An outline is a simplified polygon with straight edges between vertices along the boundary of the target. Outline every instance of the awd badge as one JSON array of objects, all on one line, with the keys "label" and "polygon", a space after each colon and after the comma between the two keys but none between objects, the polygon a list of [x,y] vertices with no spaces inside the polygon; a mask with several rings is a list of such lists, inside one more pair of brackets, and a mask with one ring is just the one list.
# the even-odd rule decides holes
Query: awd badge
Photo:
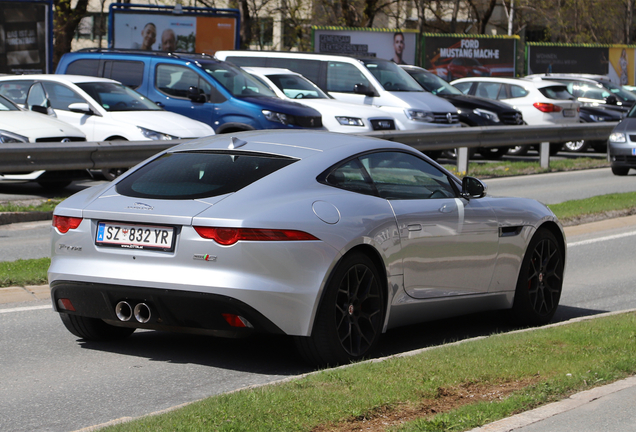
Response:
[{"label": "awd badge", "polygon": [[193,257],[194,260],[215,261],[216,261],[217,257],[206,254],[194,254]]}]

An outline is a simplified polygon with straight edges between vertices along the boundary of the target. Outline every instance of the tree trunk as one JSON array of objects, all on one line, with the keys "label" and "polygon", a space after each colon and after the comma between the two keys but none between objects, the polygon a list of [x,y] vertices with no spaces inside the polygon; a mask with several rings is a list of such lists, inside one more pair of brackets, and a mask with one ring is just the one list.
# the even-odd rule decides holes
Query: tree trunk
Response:
[{"label": "tree trunk", "polygon": [[241,23],[240,24],[240,40],[241,38],[240,47],[242,49],[249,49],[252,41],[252,20],[249,9],[247,0],[238,0],[239,6]]},{"label": "tree trunk", "polygon": [[71,8],[71,0],[54,0],[54,36],[53,59],[53,68],[55,69],[62,55],[71,51],[72,40],[80,20],[86,15],[88,0],[78,0],[75,8]]}]

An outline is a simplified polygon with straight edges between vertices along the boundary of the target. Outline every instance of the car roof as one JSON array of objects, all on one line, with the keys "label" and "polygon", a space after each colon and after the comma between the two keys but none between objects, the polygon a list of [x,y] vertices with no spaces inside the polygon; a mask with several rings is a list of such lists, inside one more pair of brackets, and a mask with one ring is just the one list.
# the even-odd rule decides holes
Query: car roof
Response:
[{"label": "car roof", "polygon": [[170,152],[189,151],[222,150],[230,150],[269,154],[302,159],[317,157],[330,153],[338,160],[347,157],[352,154],[360,153],[378,148],[399,149],[411,152],[417,151],[406,145],[371,137],[322,131],[294,130],[257,130],[216,135],[190,141],[172,148]]},{"label": "car roof", "polygon": [[212,55],[204,53],[191,53],[175,52],[155,51],[151,51],[135,49],[107,48],[84,48],[74,52],[65,54],[69,56],[78,57],[85,56],[86,54],[109,55],[121,55],[143,57],[160,57],[176,59],[191,59],[202,60],[219,61],[212,56]]},{"label": "car roof", "polygon": [[244,66],[246,67],[240,67],[248,72],[265,75],[281,74],[292,75],[303,76],[300,74],[292,71],[288,69],[282,68],[278,68],[260,67]]},{"label": "car roof", "polygon": [[559,85],[564,85],[564,84],[553,81],[548,80],[536,79],[505,77],[468,77],[466,78],[462,78],[452,81],[452,83],[465,82],[491,82],[511,84],[515,84],[523,86],[529,86],[537,88],[541,88]]},{"label": "car roof", "polygon": [[119,82],[112,79],[88,76],[78,75],[52,74],[32,74],[30,75],[10,75],[0,76],[0,81],[13,80],[20,80],[29,79],[47,81],[64,82],[78,84],[76,83],[95,82],[107,82],[120,84]]},{"label": "car roof", "polygon": [[354,57],[349,55],[333,53],[327,54],[322,53],[304,52],[269,51],[227,50],[220,50],[215,53],[215,57],[220,60],[224,60],[220,56],[236,56],[259,57],[272,57],[306,59],[327,60],[333,60],[355,62],[359,62],[363,60],[391,61],[380,59],[375,57],[367,56]]}]

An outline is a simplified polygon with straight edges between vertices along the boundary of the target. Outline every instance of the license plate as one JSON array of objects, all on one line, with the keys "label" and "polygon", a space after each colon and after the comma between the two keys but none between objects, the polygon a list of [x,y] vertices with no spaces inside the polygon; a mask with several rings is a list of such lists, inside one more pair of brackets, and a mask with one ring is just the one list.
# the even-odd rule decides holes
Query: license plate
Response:
[{"label": "license plate", "polygon": [[129,249],[144,250],[149,249],[153,250],[170,251],[174,251],[175,233],[175,228],[167,226],[145,225],[131,224],[112,222],[99,222],[98,225],[95,244],[99,246],[109,246]]},{"label": "license plate", "polygon": [[563,112],[564,117],[574,117],[576,114],[576,110],[574,109],[564,109]]}]

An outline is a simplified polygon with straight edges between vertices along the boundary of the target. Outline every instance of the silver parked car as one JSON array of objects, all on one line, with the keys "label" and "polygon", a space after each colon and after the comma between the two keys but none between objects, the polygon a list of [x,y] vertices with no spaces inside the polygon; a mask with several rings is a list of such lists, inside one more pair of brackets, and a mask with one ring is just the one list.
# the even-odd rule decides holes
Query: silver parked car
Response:
[{"label": "silver parked car", "polygon": [[518,322],[537,326],[551,321],[561,294],[566,248],[562,227],[551,210],[531,199],[488,197],[484,183],[470,176],[460,180],[412,147],[373,138],[325,132],[291,131],[252,131],[197,139],[169,149],[136,166],[114,182],[87,189],[63,201],[54,211],[51,266],[48,273],[54,307],[71,333],[88,341],[126,338],[137,328],[204,333],[232,338],[260,331],[294,336],[301,354],[310,362],[321,365],[342,363],[368,356],[386,329],[479,311],[508,309]]},{"label": "silver parked car", "polygon": [[610,135],[608,141],[608,159],[611,165],[612,174],[619,176],[626,176],[631,168],[636,169],[636,108],[632,108],[627,115],[614,129]]}]

